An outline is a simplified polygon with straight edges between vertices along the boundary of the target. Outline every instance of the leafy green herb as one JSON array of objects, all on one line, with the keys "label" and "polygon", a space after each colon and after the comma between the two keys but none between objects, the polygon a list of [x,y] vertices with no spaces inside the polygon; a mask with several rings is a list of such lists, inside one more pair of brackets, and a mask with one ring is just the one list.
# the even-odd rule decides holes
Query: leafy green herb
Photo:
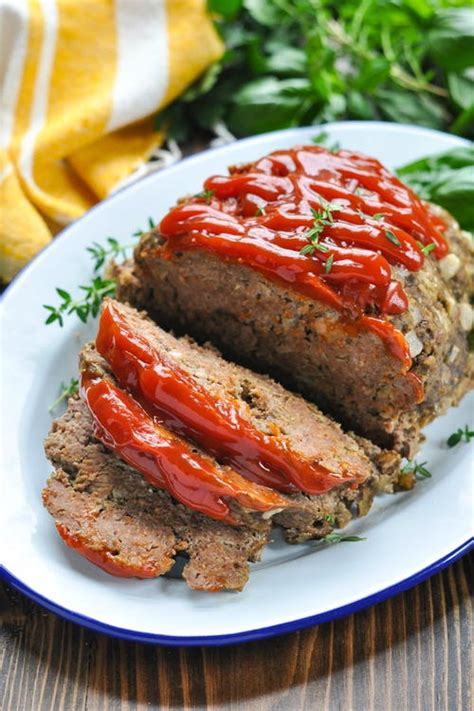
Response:
[{"label": "leafy green herb", "polygon": [[78,392],[79,387],[79,383],[78,379],[72,378],[68,384],[62,382],[60,386],[59,396],[57,398],[49,407],[48,410],[50,412],[54,411],[60,403],[67,399]]},{"label": "leafy green herb", "polygon": [[331,141],[329,134],[324,131],[322,131],[311,139],[314,144],[322,145],[326,148],[332,152],[338,152],[341,148],[341,144],[337,141]]},{"label": "leafy green herb", "polygon": [[330,544],[342,542],[357,542],[366,540],[366,537],[352,536],[347,536],[340,533],[332,532],[323,537],[320,541]]},{"label": "leafy green herb", "polygon": [[380,220],[384,218],[386,216],[382,213],[376,213],[372,215],[372,218],[376,220]]},{"label": "leafy green herb", "polygon": [[256,216],[264,216],[266,215],[266,211],[264,207],[259,207],[256,212]]},{"label": "leafy green herb", "polygon": [[432,476],[430,471],[426,467],[427,461],[419,463],[415,460],[408,460],[406,464],[401,468],[401,473],[413,473],[422,477],[423,478],[429,478]]},{"label": "leafy green herb", "polygon": [[388,240],[400,248],[401,244],[399,240],[395,234],[390,230],[385,230],[385,235]]},{"label": "leafy green herb", "polygon": [[104,264],[107,259],[112,258],[126,258],[127,250],[133,246],[132,244],[122,245],[114,238],[108,236],[107,241],[109,246],[105,247],[94,241],[93,246],[87,247],[87,250],[95,261],[94,266],[94,272],[98,271]]},{"label": "leafy green herb", "polygon": [[194,195],[193,197],[197,198],[204,199],[206,203],[210,203],[216,191],[212,190],[208,190],[206,189]]},{"label": "leafy green herb", "polygon": [[[148,217],[148,229],[150,230],[155,229],[156,225],[152,217]],[[134,237],[141,237],[145,232],[145,231],[139,228],[133,234]]]},{"label": "leafy green herb", "polygon": [[333,264],[334,258],[334,254],[331,254],[327,259],[324,266],[325,270],[326,275],[327,274],[331,271]]},{"label": "leafy green herb", "polygon": [[334,221],[332,214],[334,210],[340,209],[340,205],[327,202],[323,199],[321,208],[317,210],[312,209],[311,211],[315,219],[313,225],[306,234],[309,244],[304,246],[300,251],[300,254],[305,255],[311,255],[317,250],[325,253],[329,251],[329,246],[320,243],[320,238],[325,226],[332,225]]},{"label": "leafy green herb", "polygon": [[216,124],[223,121],[235,135],[240,136],[300,125],[320,125],[330,121],[345,119],[387,119],[448,130],[472,137],[474,133],[474,103],[470,97],[474,83],[471,76],[473,27],[470,7],[459,7],[461,0],[314,0],[207,0],[226,49],[222,58],[206,71],[198,81],[158,116],[156,123],[178,141],[185,141],[201,133],[211,135]]},{"label": "leafy green herb", "polygon": [[[474,145],[468,145],[412,162],[398,169],[396,174],[424,200],[430,201],[442,206],[452,214],[458,221],[463,229],[474,232]],[[472,122],[474,126],[474,114]]]},{"label": "leafy green herb", "polygon": [[424,245],[419,241],[417,239],[417,243],[421,250],[423,254],[427,255],[433,250],[437,247],[435,243],[429,243],[428,245]]},{"label": "leafy green herb", "polygon": [[46,310],[50,312],[44,324],[50,324],[57,321],[61,327],[64,325],[64,316],[75,313],[81,321],[85,323],[90,315],[97,316],[103,299],[107,296],[114,296],[116,288],[116,281],[112,279],[103,279],[100,275],[93,278],[91,283],[87,285],[80,285],[79,287],[84,293],[82,298],[73,299],[70,293],[65,290],[57,287],[56,291],[61,300],[59,306],[43,305]]},{"label": "leafy green herb", "polygon": [[460,428],[455,432],[451,434],[447,440],[447,446],[451,448],[463,441],[467,443],[474,437],[474,431],[470,430],[468,425],[465,425],[464,429]]},{"label": "leafy green herb", "polygon": [[335,525],[335,516],[332,514],[327,514],[325,517],[325,521],[331,524],[331,525]]}]

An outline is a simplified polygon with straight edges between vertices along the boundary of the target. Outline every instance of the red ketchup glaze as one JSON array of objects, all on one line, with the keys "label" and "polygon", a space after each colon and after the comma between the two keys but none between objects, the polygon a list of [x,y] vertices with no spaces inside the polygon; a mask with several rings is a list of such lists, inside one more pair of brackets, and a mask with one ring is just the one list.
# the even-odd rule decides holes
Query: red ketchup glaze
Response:
[{"label": "red ketchup glaze", "polygon": [[[408,307],[408,300],[401,283],[392,277],[392,267],[397,266],[413,272],[422,268],[426,257],[422,246],[434,245],[431,253],[437,260],[448,254],[448,246],[442,234],[443,222],[430,214],[418,196],[374,159],[344,149],[334,153],[317,146],[303,146],[292,149],[277,151],[253,163],[234,170],[230,176],[214,176],[205,181],[204,188],[212,193],[210,201],[194,198],[172,209],[161,221],[159,232],[166,237],[169,256],[178,251],[202,250],[216,254],[226,260],[243,263],[308,297],[321,300],[343,313],[346,322],[377,334],[393,354],[402,361],[403,370],[408,370],[412,363],[406,338],[384,317],[404,313]],[[319,247],[310,254],[301,254],[301,249],[309,244],[309,232],[318,220],[312,211],[322,211],[327,203],[332,207],[318,236]]]},{"label": "red ketchup glaze", "polygon": [[215,398],[190,375],[156,350],[147,340],[137,335],[110,301],[104,307],[96,340],[96,349],[109,363],[120,384],[133,392],[148,410],[173,431],[196,442],[205,450],[231,466],[243,476],[255,482],[286,492],[301,490],[311,494],[322,494],[345,482],[359,483],[366,479],[366,473],[349,464],[334,471],[317,462],[304,460],[296,456],[286,444],[284,439],[262,433],[240,414],[237,400]]},{"label": "red ketchup glaze", "polygon": [[142,473],[150,483],[169,492],[180,502],[211,517],[232,524],[239,524],[223,497],[233,498],[244,507],[258,512],[288,506],[288,501],[278,493],[245,479],[230,469],[216,469],[211,461],[194,451],[191,445],[161,426],[128,394],[106,379],[96,379],[87,373],[81,375],[81,396],[86,403],[94,419],[94,435],[106,446],[112,449],[127,463]]},{"label": "red ketchup glaze", "polygon": [[155,567],[151,565],[129,566],[117,561],[110,551],[106,549],[95,549],[87,545],[76,535],[70,532],[67,527],[61,524],[56,524],[56,527],[61,537],[68,546],[76,551],[88,560],[108,573],[120,577],[135,577],[143,579],[157,577],[161,571]]}]

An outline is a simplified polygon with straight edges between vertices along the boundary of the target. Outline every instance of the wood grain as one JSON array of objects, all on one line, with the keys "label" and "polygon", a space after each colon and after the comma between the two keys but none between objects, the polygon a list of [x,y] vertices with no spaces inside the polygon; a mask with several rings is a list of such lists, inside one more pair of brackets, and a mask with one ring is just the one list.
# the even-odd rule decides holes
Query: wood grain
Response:
[{"label": "wood grain", "polygon": [[472,557],[467,556],[446,570],[408,592],[352,616],[296,633],[267,640],[230,647],[178,649],[122,642],[99,635],[63,621],[5,585],[0,587],[1,620],[0,651],[1,678],[0,695],[2,711],[103,711],[146,709],[215,709],[295,711],[308,709],[319,711],[470,711],[472,707],[471,665],[472,657],[470,585],[472,578]]}]

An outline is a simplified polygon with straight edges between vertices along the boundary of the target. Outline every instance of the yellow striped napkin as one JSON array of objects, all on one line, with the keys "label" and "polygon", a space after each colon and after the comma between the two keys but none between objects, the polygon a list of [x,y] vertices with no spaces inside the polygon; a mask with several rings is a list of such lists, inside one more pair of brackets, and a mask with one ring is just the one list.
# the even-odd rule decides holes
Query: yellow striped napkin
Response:
[{"label": "yellow striped napkin", "polygon": [[49,241],[57,226],[70,223],[143,164],[162,141],[162,137],[153,127],[153,114],[176,97],[213,61],[222,54],[222,45],[206,12],[206,0],[0,0],[0,77],[1,99],[0,130],[0,279],[8,282],[28,260]]}]

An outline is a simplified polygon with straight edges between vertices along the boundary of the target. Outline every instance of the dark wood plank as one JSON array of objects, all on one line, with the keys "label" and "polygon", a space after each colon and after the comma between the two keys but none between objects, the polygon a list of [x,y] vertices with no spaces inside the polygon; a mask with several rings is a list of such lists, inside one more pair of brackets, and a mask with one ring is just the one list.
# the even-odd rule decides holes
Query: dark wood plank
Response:
[{"label": "dark wood plank", "polygon": [[0,638],[0,705],[3,711],[29,710],[40,711],[120,711],[140,709],[212,709],[293,711],[308,709],[324,711],[468,711],[472,708],[471,659],[472,654],[470,588],[472,577],[472,557],[467,556],[446,570],[410,591],[355,615],[293,634],[232,647],[183,649],[148,646],[115,640],[93,633],[61,620],[3,584],[0,588],[1,633]]}]

